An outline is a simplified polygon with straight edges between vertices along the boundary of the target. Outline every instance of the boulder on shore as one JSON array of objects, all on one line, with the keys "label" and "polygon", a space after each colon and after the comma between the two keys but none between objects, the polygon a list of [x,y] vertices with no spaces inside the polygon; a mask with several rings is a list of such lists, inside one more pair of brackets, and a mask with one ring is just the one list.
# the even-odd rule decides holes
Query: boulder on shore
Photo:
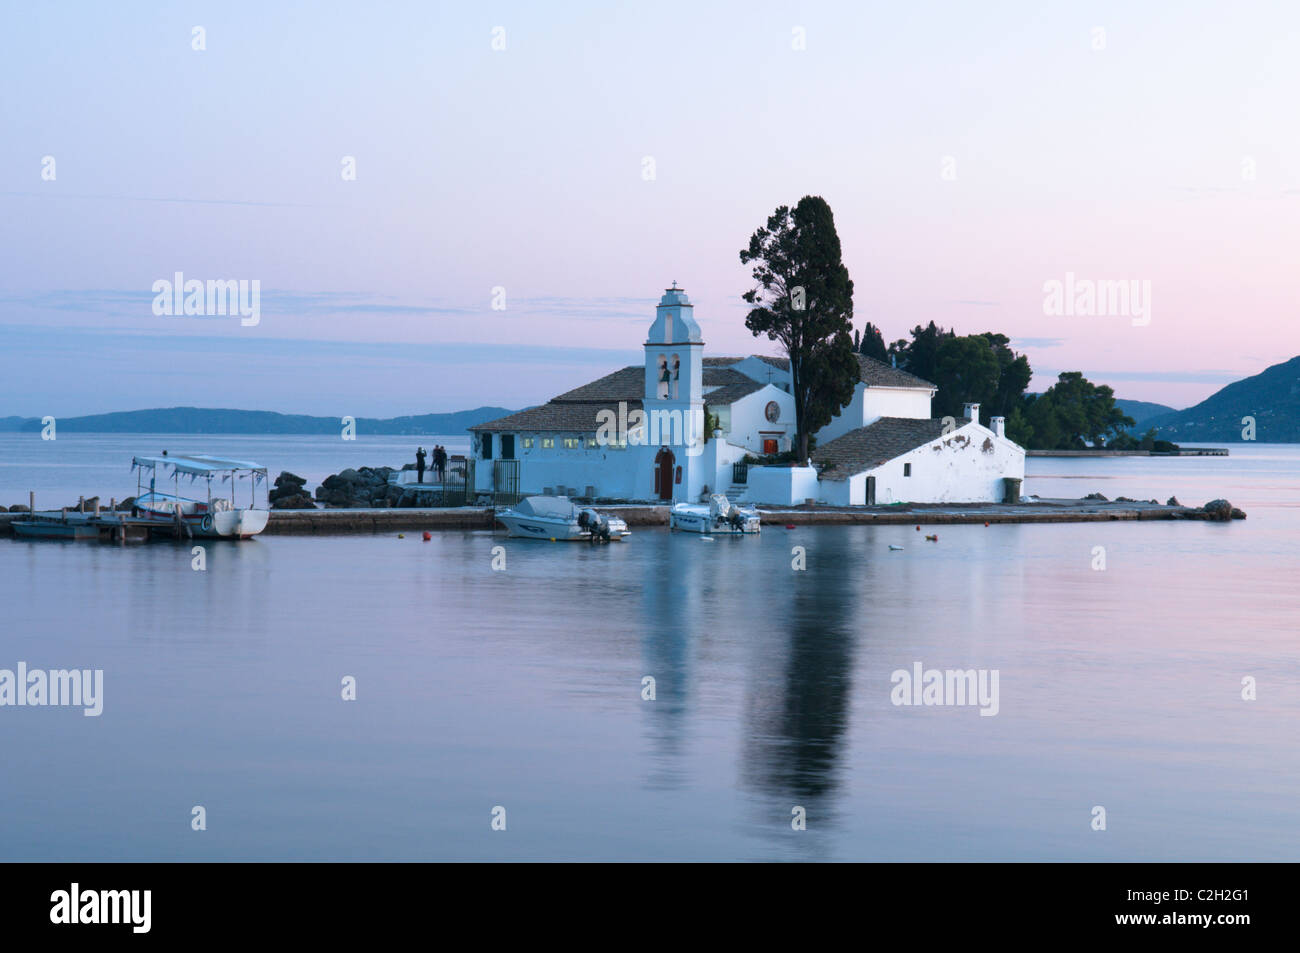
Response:
[{"label": "boulder on shore", "polygon": [[14,504],[8,508],[8,512],[23,513],[29,512],[29,507],[25,504]]},{"label": "boulder on shore", "polygon": [[[305,490],[306,479],[286,471],[282,471],[274,482],[274,488],[267,495],[273,509],[282,508],[315,508]],[[300,498],[305,498],[309,505],[303,506],[281,502],[289,499],[296,500]]]},{"label": "boulder on shore", "polygon": [[317,508],[311,498],[304,493],[280,496],[271,499],[271,508],[277,510],[285,509],[302,510]]},{"label": "boulder on shore", "polygon": [[1203,512],[1209,515],[1210,519],[1218,521],[1226,521],[1232,518],[1233,508],[1227,499],[1216,499],[1207,503],[1201,508]]},{"label": "boulder on shore", "polygon": [[330,507],[349,508],[389,507],[397,505],[402,495],[402,488],[389,483],[389,477],[395,470],[390,467],[364,467],[350,468],[325,478],[315,491],[316,502]]}]

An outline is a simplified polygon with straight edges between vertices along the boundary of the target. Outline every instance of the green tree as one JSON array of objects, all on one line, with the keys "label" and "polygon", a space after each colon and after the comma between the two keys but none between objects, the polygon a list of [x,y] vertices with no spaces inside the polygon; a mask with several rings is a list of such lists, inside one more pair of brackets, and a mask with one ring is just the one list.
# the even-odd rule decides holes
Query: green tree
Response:
[{"label": "green tree", "polygon": [[1024,418],[1031,436],[1031,442],[1024,445],[1029,449],[1081,449],[1105,446],[1108,438],[1115,438],[1136,424],[1116,406],[1112,389],[1105,385],[1094,385],[1079,372],[1065,372],[1059,375],[1057,382],[1040,395],[1026,397],[1022,404]]},{"label": "green tree", "polygon": [[1020,403],[1032,377],[1032,370],[1026,356],[1016,354],[1010,347],[1010,341],[1007,336],[993,332],[985,332],[983,336],[987,339],[996,357],[999,366],[997,387],[994,394],[986,404],[990,416],[1008,416]]},{"label": "green tree", "polygon": [[889,352],[884,342],[881,331],[868,321],[860,340],[857,340],[855,330],[855,343],[857,351],[864,355],[886,363],[890,361]]},{"label": "green tree", "polygon": [[943,329],[931,321],[926,327],[916,326],[911,333],[911,341],[900,340],[891,345],[890,353],[896,360],[898,367],[925,380],[936,383],[935,378],[939,349],[944,339],[955,337],[955,332]]},{"label": "green tree", "polygon": [[781,343],[789,357],[800,459],[807,459],[810,436],[830,422],[834,414],[851,401],[860,373],[852,342],[852,282],[842,260],[841,247],[829,205],[820,197],[805,195],[793,209],[781,205],[751,237],[747,248],[740,251],[740,262],[751,266],[756,286],[742,296],[752,307],[745,320],[751,332]]},{"label": "green tree", "polygon": [[974,402],[987,406],[997,392],[999,372],[998,359],[987,338],[981,334],[963,337],[946,337],[941,339],[936,356],[933,375],[928,379],[939,388],[931,408],[935,416],[961,416],[966,402]]},{"label": "green tree", "polygon": [[1006,434],[1007,438],[1025,448],[1032,448],[1036,447],[1034,431],[1020,405],[1012,408],[1006,419]]}]

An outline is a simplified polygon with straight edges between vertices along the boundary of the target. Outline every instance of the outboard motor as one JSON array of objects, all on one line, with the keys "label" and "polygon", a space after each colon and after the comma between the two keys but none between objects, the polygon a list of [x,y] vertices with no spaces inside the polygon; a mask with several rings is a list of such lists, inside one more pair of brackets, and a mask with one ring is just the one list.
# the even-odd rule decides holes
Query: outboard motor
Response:
[{"label": "outboard motor", "polygon": [[578,520],[579,525],[590,532],[590,541],[595,542],[609,542],[611,538],[611,532],[608,520],[594,509],[584,509],[579,513]]},{"label": "outboard motor", "polygon": [[746,516],[737,507],[732,507],[727,517],[727,521],[735,528],[743,531],[746,520]]}]

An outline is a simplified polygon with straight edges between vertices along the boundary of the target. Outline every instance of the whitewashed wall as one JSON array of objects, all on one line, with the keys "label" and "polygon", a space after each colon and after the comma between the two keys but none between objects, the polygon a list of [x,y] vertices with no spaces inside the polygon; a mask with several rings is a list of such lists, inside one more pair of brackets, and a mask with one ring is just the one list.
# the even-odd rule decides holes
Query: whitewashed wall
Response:
[{"label": "whitewashed wall", "polygon": [[818,444],[824,444],[852,430],[869,424],[882,416],[888,416],[918,419],[928,419],[931,414],[931,391],[927,389],[872,387],[859,383],[855,388],[853,399],[828,425],[816,433]]},{"label": "whitewashed wall", "polygon": [[[780,431],[780,435],[773,435],[778,441],[790,439],[794,431],[794,397],[775,386],[769,385],[732,403],[729,428],[725,438],[733,444],[746,447],[755,454],[762,454],[763,431]],[[780,415],[776,424],[767,420],[765,414],[768,402],[776,402],[780,408]]]},{"label": "whitewashed wall", "polygon": [[[874,469],[838,482],[837,495],[847,492],[851,504],[860,505],[866,502],[866,477],[876,477],[876,503],[912,502],[923,503],[996,502],[1004,498],[1004,477],[1024,478],[1024,450],[980,425],[971,423]],[[904,465],[911,463],[911,476],[904,476]],[[832,485],[831,481],[824,481],[823,487]]]},{"label": "whitewashed wall", "polygon": [[812,467],[772,467],[749,467],[748,472],[748,484],[745,496],[745,503],[759,503],[779,505],[802,504],[807,498],[818,499],[820,490],[816,469]]}]

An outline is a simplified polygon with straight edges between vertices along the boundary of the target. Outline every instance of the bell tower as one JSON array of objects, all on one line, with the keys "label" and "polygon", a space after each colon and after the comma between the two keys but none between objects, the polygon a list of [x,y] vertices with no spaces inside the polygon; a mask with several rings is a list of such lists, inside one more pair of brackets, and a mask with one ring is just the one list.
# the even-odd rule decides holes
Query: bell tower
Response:
[{"label": "bell tower", "polygon": [[648,410],[653,402],[668,402],[674,405],[702,403],[702,359],[703,345],[699,327],[693,316],[693,306],[683,289],[678,289],[675,281],[672,288],[666,289],[656,309],[656,316],[645,343],[645,399]]},{"label": "bell tower", "polygon": [[652,498],[667,501],[696,500],[705,479],[701,456],[704,451],[704,403],[702,398],[703,344],[690,300],[674,281],[672,286],[663,293],[645,343],[645,384],[643,406],[646,418],[645,442],[654,459],[650,489]]}]

